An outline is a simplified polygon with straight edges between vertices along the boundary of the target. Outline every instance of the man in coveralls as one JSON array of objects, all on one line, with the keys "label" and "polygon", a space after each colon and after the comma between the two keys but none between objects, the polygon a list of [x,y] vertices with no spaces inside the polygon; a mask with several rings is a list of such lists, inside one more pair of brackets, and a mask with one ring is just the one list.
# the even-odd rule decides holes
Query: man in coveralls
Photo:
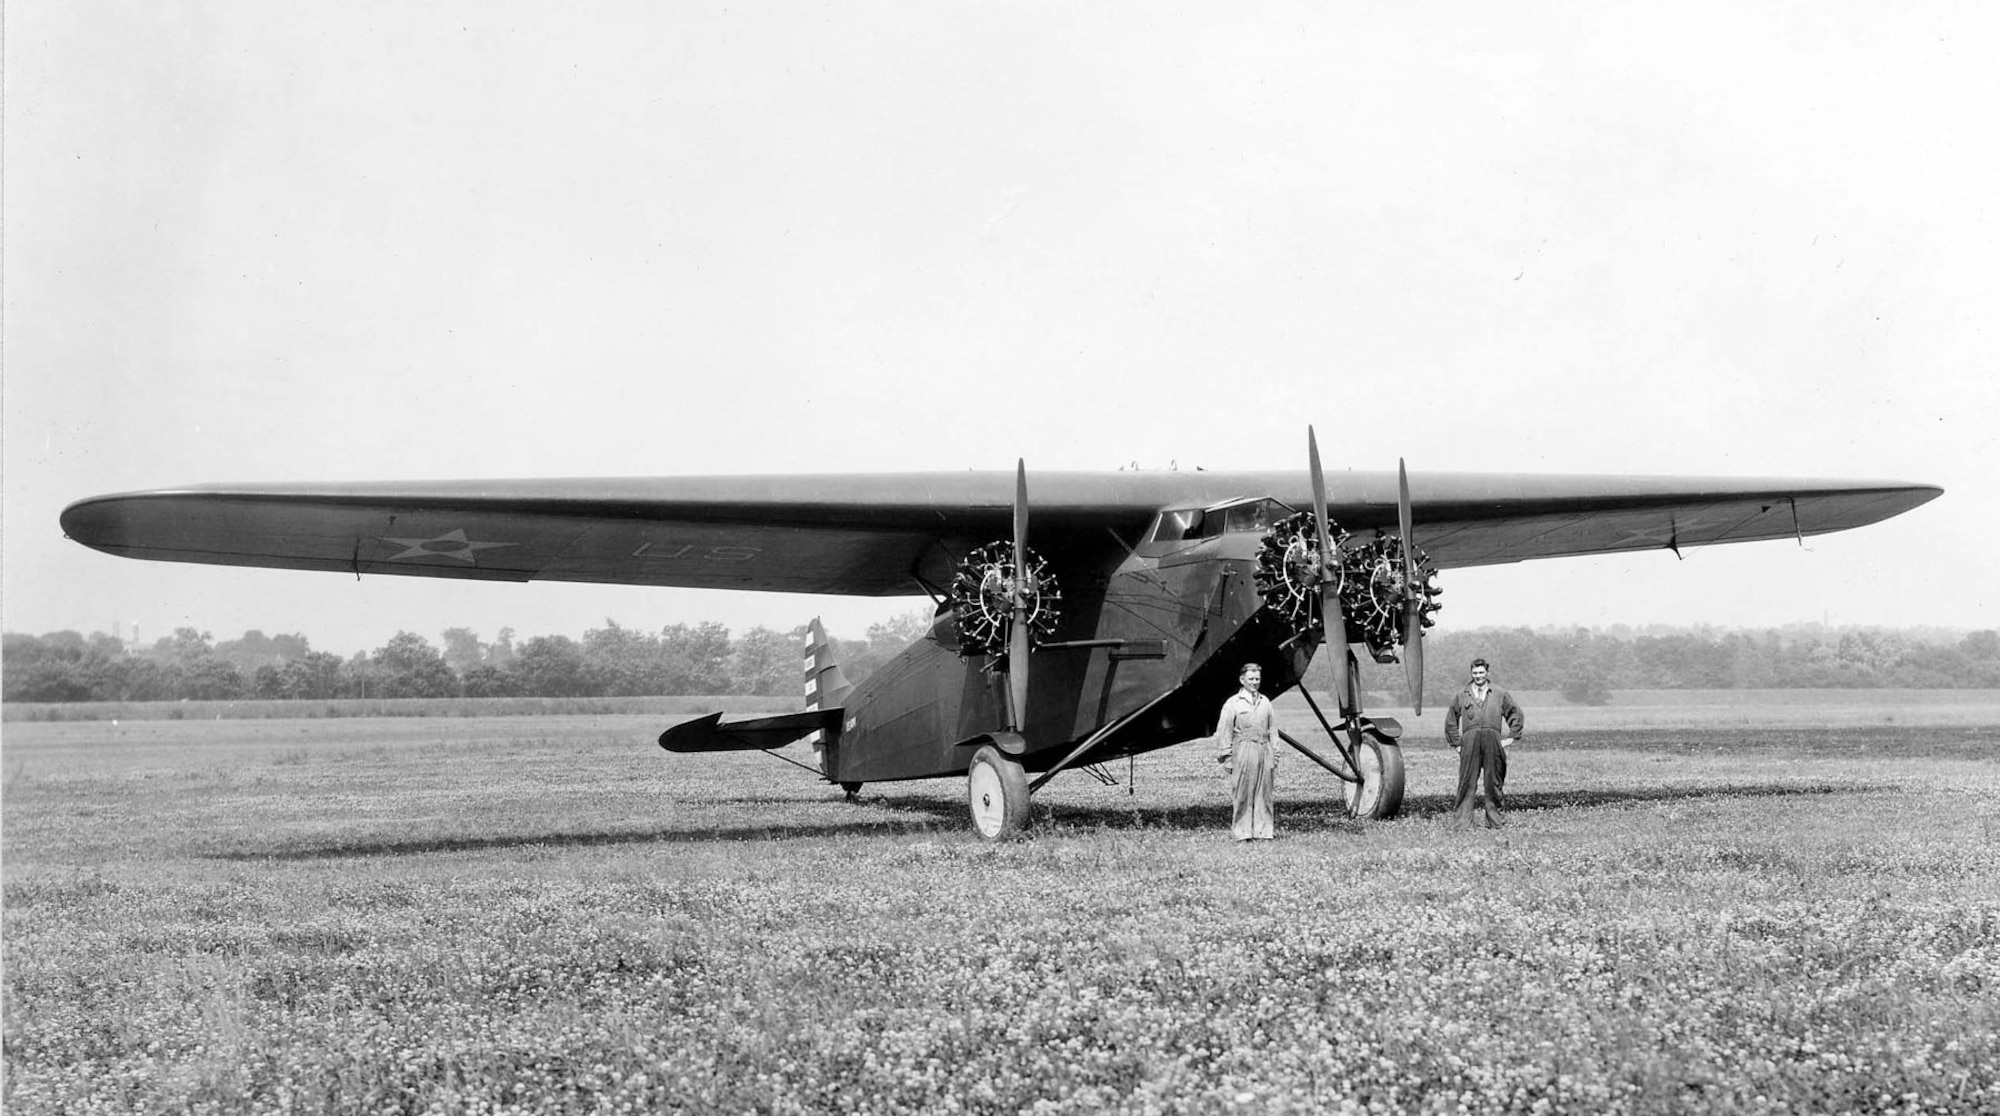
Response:
[{"label": "man in coveralls", "polygon": [[1274,839],[1273,801],[1277,737],[1271,701],[1261,694],[1261,667],[1254,662],[1244,665],[1239,672],[1240,690],[1224,702],[1215,736],[1218,745],[1228,750],[1222,760],[1231,765],[1233,794],[1232,836],[1238,841]]},{"label": "man in coveralls", "polygon": [[[1471,681],[1454,699],[1445,720],[1445,739],[1461,753],[1455,822],[1458,827],[1480,826],[1498,829],[1504,824],[1502,810],[1507,746],[1521,738],[1525,726],[1522,711],[1507,691],[1489,682],[1487,661],[1480,657],[1471,663]],[[1484,803],[1479,803],[1477,793],[1482,773],[1484,780]]]}]

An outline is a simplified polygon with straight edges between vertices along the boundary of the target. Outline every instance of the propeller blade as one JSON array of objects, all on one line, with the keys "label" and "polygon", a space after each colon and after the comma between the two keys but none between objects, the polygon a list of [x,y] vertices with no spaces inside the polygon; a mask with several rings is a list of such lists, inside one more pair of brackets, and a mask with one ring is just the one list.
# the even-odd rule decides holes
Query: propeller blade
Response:
[{"label": "propeller blade", "polygon": [[1413,518],[1405,460],[1399,457],[1399,497],[1398,510],[1404,570],[1403,622],[1406,681],[1412,697],[1415,714],[1421,717],[1423,681],[1421,607],[1424,599],[1416,581],[1417,573],[1413,532]]},{"label": "propeller blade", "polygon": [[1310,478],[1312,486],[1318,551],[1321,563],[1320,579],[1321,616],[1325,634],[1324,644],[1332,650],[1332,671],[1337,706],[1343,717],[1351,717],[1355,712],[1350,706],[1349,696],[1351,685],[1344,615],[1335,578],[1337,558],[1331,541],[1325,483],[1314,430],[1308,426]]},{"label": "propeller blade", "polygon": [[1411,574],[1415,570],[1411,547],[1413,526],[1413,518],[1405,460],[1399,457],[1399,502],[1398,507],[1399,531],[1404,541],[1404,555],[1405,574]]},{"label": "propeller blade", "polygon": [[1017,559],[1025,549],[1028,524],[1028,498],[1025,474],[1025,459],[1017,459],[1017,481],[1013,512],[1014,545]]},{"label": "propeller blade", "polygon": [[1019,732],[1024,727],[1028,688],[1029,636],[1026,623],[1016,620],[1009,641],[1009,674],[1010,720],[1009,731]]},{"label": "propeller blade", "polygon": [[1017,459],[1017,481],[1014,505],[1014,547],[1013,554],[1015,578],[1009,639],[1008,667],[1010,731],[1020,732],[1025,723],[1029,676],[1029,633],[1030,615],[1025,583],[1028,573],[1026,549],[1028,522],[1028,502],[1024,459]]}]

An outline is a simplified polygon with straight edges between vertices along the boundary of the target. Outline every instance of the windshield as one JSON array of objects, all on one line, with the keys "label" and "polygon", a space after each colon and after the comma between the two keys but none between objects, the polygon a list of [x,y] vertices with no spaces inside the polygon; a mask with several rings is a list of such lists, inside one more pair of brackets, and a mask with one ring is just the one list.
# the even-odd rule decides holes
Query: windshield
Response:
[{"label": "windshield", "polygon": [[1258,498],[1234,501],[1205,508],[1168,509],[1160,513],[1149,536],[1149,541],[1158,543],[1209,538],[1224,533],[1262,531],[1294,513],[1290,507],[1274,499]]},{"label": "windshield", "polygon": [[1200,530],[1206,518],[1201,508],[1167,510],[1161,513],[1151,535],[1151,542],[1175,542],[1187,539],[1203,537]]}]

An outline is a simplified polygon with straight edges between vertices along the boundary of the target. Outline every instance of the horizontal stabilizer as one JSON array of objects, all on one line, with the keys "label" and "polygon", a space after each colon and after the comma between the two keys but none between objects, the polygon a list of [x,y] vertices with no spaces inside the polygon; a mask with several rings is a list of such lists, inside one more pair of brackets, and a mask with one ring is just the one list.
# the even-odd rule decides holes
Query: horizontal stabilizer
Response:
[{"label": "horizontal stabilizer", "polygon": [[659,738],[659,745],[669,752],[690,753],[742,750],[770,750],[793,743],[817,731],[837,729],[842,712],[839,707],[773,716],[739,719],[724,724],[720,712],[696,718],[668,728]]}]

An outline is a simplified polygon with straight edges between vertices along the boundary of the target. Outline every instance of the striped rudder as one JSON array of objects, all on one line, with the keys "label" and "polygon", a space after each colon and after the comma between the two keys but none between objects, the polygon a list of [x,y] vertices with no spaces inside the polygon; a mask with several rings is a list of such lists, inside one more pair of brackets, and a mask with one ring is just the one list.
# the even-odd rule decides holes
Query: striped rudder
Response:
[{"label": "striped rudder", "polygon": [[[852,687],[832,658],[832,646],[820,619],[816,617],[810,622],[802,663],[806,711],[840,707]],[[812,747],[824,770],[825,733],[821,730],[816,730],[803,739]]]}]

